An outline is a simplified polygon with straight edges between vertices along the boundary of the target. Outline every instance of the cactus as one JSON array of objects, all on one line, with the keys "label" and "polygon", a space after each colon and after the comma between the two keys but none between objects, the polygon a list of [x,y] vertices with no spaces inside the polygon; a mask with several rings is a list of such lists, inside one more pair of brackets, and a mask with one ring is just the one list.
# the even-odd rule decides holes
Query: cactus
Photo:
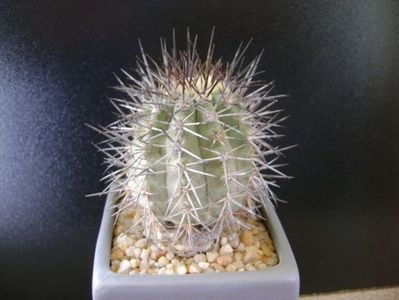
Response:
[{"label": "cactus", "polygon": [[206,59],[202,62],[196,50],[197,36],[193,41],[187,33],[187,50],[178,52],[173,37],[173,48],[168,52],[166,40],[161,40],[162,60],[159,64],[145,54],[141,46],[142,56],[137,63],[137,79],[124,71],[127,78],[127,84],[119,79],[119,90],[127,94],[129,99],[110,99],[119,116],[118,120],[107,127],[101,127],[100,131],[107,138],[100,150],[106,154],[106,161],[112,171],[104,177],[110,183],[105,191],[119,194],[115,203],[117,215],[126,209],[134,209],[136,213],[131,226],[141,228],[145,237],[161,247],[172,248],[181,255],[187,255],[206,250],[217,244],[222,233],[234,233],[241,227],[251,227],[246,221],[250,218],[262,218],[261,209],[269,202],[279,201],[270,187],[276,186],[275,179],[286,176],[277,169],[276,161],[282,150],[270,144],[270,140],[279,136],[274,130],[284,118],[278,119],[279,111],[269,109],[281,96],[271,96],[272,83],[266,84],[253,80],[261,54],[246,66],[242,67],[247,46],[240,46],[229,65],[213,59],[214,46],[212,33]]}]

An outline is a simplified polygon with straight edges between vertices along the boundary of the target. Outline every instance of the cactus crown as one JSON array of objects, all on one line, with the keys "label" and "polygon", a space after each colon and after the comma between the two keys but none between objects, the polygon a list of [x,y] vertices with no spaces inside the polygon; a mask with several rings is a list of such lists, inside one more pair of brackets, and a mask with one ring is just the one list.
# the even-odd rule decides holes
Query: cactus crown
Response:
[{"label": "cactus crown", "polygon": [[277,169],[276,161],[282,150],[270,144],[270,140],[278,136],[274,130],[282,120],[277,118],[279,111],[269,109],[281,96],[269,96],[273,84],[266,84],[253,80],[261,54],[243,68],[245,48],[241,44],[231,62],[223,66],[221,60],[214,61],[212,35],[205,61],[202,62],[196,50],[197,36],[193,41],[187,33],[187,50],[178,52],[174,40],[172,50],[168,52],[165,40],[161,40],[162,63],[156,62],[142,51],[142,55],[137,64],[138,79],[125,72],[128,82],[120,82],[119,90],[127,93],[129,99],[111,99],[119,116],[117,121],[99,131],[106,136],[105,146],[99,149],[106,154],[106,161],[112,171],[103,178],[110,182],[105,192],[117,192],[119,196],[115,204],[117,214],[126,209],[134,209],[136,213],[132,227],[139,227],[145,236],[161,247],[174,248],[179,254],[186,255],[206,250],[216,243],[223,232],[235,233],[239,227],[250,227],[246,220],[252,217],[261,217],[260,210],[269,201],[279,201],[269,187],[275,186],[274,178],[287,177]]}]

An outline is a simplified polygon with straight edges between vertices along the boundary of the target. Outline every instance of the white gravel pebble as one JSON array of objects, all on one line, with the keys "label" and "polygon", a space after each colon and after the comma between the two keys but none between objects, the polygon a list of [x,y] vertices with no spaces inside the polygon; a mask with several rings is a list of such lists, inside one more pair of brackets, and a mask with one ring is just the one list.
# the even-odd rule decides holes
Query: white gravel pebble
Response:
[{"label": "white gravel pebble", "polygon": [[216,261],[217,257],[219,256],[218,252],[214,251],[211,251],[206,253],[207,261],[211,263]]},{"label": "white gravel pebble", "polygon": [[205,262],[199,262],[198,264],[201,269],[205,270],[209,268],[210,264],[211,263]]},{"label": "white gravel pebble", "polygon": [[155,245],[151,245],[150,247],[151,253],[158,253],[159,252],[159,248]]},{"label": "white gravel pebble", "polygon": [[201,253],[202,254],[198,254],[194,256],[194,259],[195,263],[199,264],[201,262],[206,262],[206,255]]},{"label": "white gravel pebble", "polygon": [[139,265],[141,271],[144,270],[146,270],[148,267],[148,263],[146,259],[144,261],[143,259],[140,263],[140,267]]},{"label": "white gravel pebble", "polygon": [[246,270],[249,271],[256,271],[256,268],[251,264],[247,264],[245,267]]},{"label": "white gravel pebble", "polygon": [[141,259],[145,259],[149,257],[149,255],[150,251],[147,249],[143,249],[140,256]]},{"label": "white gravel pebble", "polygon": [[125,259],[126,260],[122,260],[117,271],[117,273],[121,274],[127,272],[130,268],[130,263],[129,261]]},{"label": "white gravel pebble", "polygon": [[141,254],[141,249],[139,248],[135,248],[133,252],[133,256],[136,258],[139,258]]},{"label": "white gravel pebble", "polygon": [[171,263],[176,266],[176,265],[180,264],[180,262],[177,258],[173,258],[175,259],[172,259]]},{"label": "white gravel pebble", "polygon": [[263,270],[268,268],[268,266],[264,263],[262,263],[257,266],[259,270]]},{"label": "white gravel pebble", "polygon": [[228,255],[232,254],[234,250],[233,249],[230,244],[227,244],[223,245],[220,249],[219,253],[222,255]]},{"label": "white gravel pebble", "polygon": [[136,242],[134,245],[139,248],[143,248],[145,247],[147,243],[147,239],[145,238],[141,238],[143,239],[140,239],[137,241]]},{"label": "white gravel pebble", "polygon": [[201,269],[196,263],[192,263],[192,265],[191,263],[188,270],[190,274],[196,274],[201,273],[202,270]]},{"label": "white gravel pebble", "polygon": [[180,275],[183,275],[187,273],[187,267],[183,264],[178,264],[175,269],[176,273]]},{"label": "white gravel pebble", "polygon": [[133,244],[133,239],[131,238],[126,234],[122,234],[117,237],[116,242],[119,246],[120,247],[126,248],[131,245]]}]

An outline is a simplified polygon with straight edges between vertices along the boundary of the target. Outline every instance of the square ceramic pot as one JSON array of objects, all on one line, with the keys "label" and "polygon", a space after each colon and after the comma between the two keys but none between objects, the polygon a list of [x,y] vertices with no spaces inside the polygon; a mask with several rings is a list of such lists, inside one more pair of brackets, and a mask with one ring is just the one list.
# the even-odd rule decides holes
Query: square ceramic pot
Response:
[{"label": "square ceramic pot", "polygon": [[210,299],[221,300],[225,299],[232,300],[251,300],[255,299],[274,300],[293,300],[299,298],[299,275],[297,265],[288,241],[274,208],[270,205],[265,212],[267,228],[274,242],[279,260],[278,265],[261,271],[210,273],[183,275],[123,275],[112,272],[110,268],[110,257],[114,220],[110,207],[114,195],[109,194],[106,203],[95,251],[92,287],[94,300],[152,300],[156,299],[171,300],[183,300]]}]

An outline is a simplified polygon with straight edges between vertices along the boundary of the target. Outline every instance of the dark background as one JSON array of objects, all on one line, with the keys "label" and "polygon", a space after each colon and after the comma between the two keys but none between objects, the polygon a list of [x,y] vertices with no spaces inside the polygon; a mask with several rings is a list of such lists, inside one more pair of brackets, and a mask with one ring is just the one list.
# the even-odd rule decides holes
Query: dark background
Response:
[{"label": "dark background", "polygon": [[2,299],[89,299],[91,294],[91,275],[94,250],[104,199],[86,198],[86,194],[100,191],[104,186],[98,182],[103,174],[102,157],[89,143],[100,138],[83,123],[106,125],[114,120],[107,98],[116,94],[110,87],[116,84],[113,72],[134,67],[139,37],[150,55],[160,57],[159,36],[171,39],[172,27],[176,29],[179,45],[183,45],[186,27],[199,34],[200,52],[204,53],[212,27],[216,26],[216,54],[229,60],[240,42],[254,38],[247,57],[252,57],[265,48],[259,68],[266,71],[259,79],[276,81],[275,93],[285,93],[291,96],[278,104],[291,116],[285,123],[281,145],[299,144],[286,154],[289,165],[283,170],[296,178],[282,183],[278,195],[289,202],[277,208],[297,259],[301,276],[301,293],[321,292],[399,284],[399,63],[399,1],[140,1],[0,1],[0,291]]}]

